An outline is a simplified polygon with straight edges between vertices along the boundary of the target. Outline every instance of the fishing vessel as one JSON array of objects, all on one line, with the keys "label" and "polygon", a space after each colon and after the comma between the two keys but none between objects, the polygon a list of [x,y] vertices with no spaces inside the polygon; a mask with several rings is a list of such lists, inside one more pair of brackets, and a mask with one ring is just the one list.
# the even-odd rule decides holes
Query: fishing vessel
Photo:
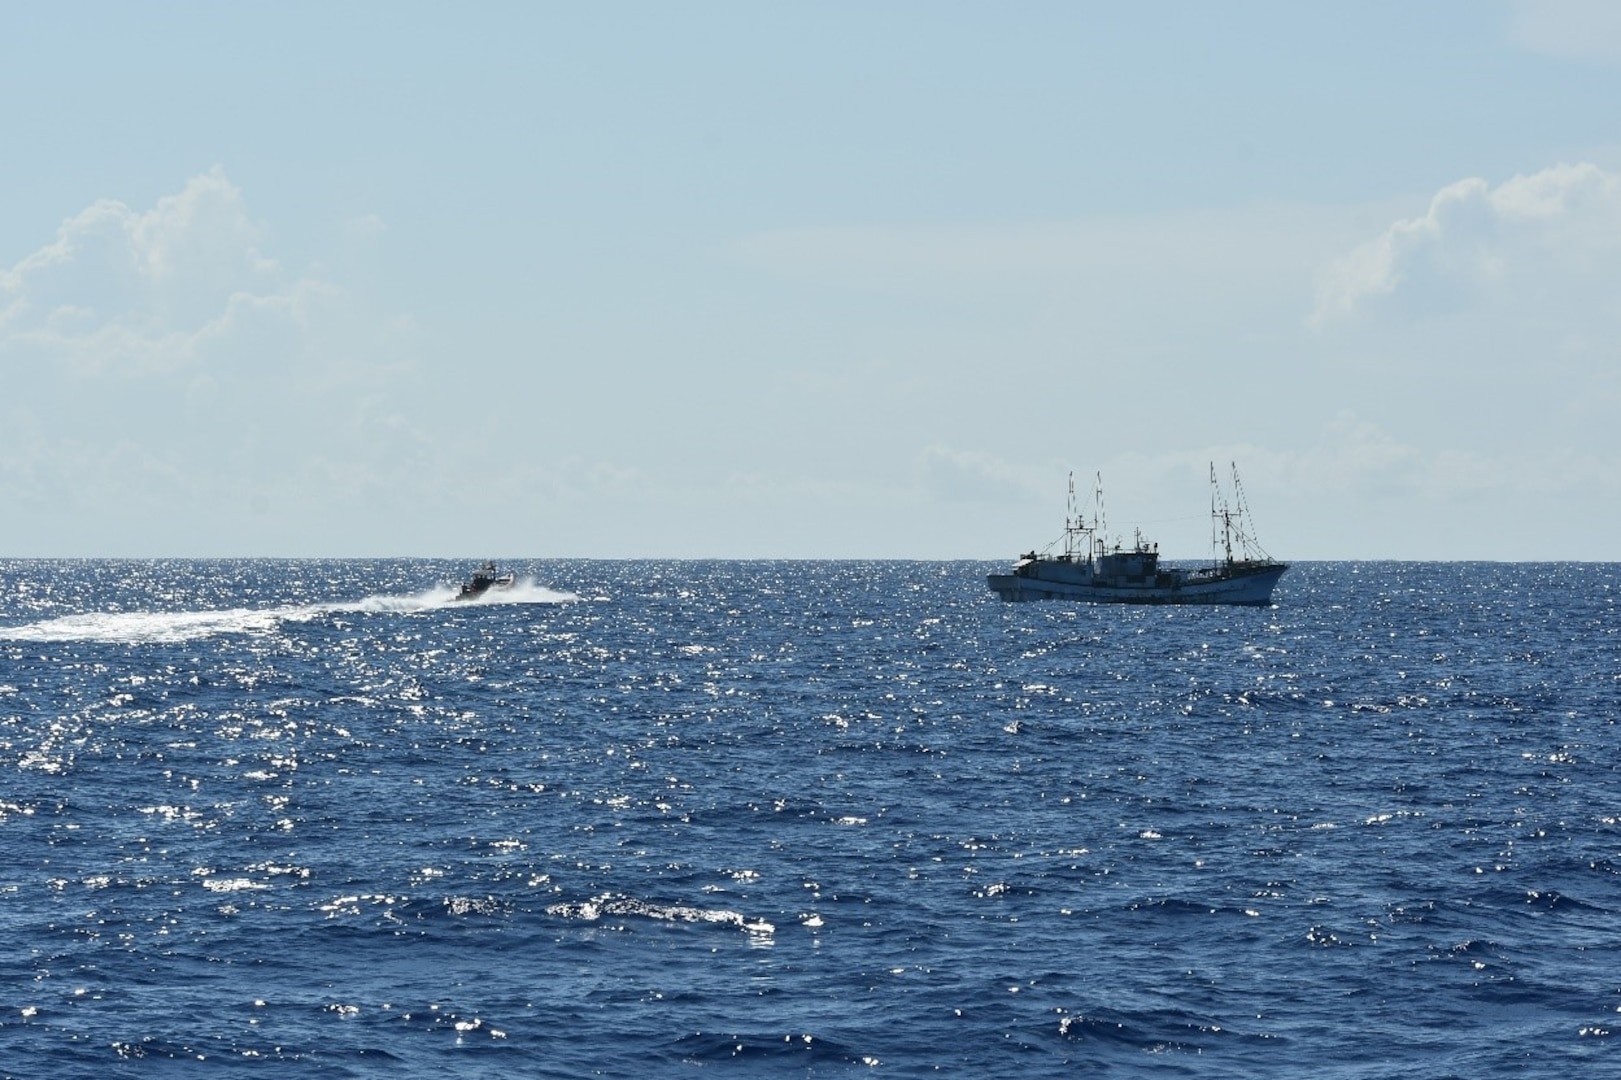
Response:
[{"label": "fishing vessel", "polygon": [[[1190,568],[1161,566],[1157,544],[1145,540],[1138,529],[1129,548],[1117,540],[1111,547],[1105,536],[1100,479],[1096,488],[1091,522],[1077,509],[1073,473],[1070,479],[1069,502],[1064,535],[1043,553],[1030,552],[1017,559],[1010,572],[988,575],[987,584],[1003,601],[1066,600],[1097,603],[1271,605],[1271,592],[1289,565],[1270,558],[1255,540],[1236,465],[1232,472],[1236,508],[1228,503],[1211,465],[1212,556],[1208,565]],[[1062,542],[1062,553],[1052,553]]]},{"label": "fishing vessel", "polygon": [[488,561],[475,571],[470,579],[461,585],[459,593],[452,599],[460,601],[476,599],[492,589],[498,590],[511,588],[515,581],[513,572],[501,572],[493,561]]}]

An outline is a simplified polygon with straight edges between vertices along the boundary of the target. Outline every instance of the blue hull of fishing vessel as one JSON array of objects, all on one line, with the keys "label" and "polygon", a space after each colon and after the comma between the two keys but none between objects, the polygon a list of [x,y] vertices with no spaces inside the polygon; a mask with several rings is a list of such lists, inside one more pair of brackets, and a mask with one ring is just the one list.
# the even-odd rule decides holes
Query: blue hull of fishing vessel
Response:
[{"label": "blue hull of fishing vessel", "polygon": [[988,575],[987,584],[1004,601],[1064,600],[1101,603],[1160,604],[1210,604],[1270,606],[1272,591],[1288,566],[1281,563],[1245,563],[1191,570],[1160,567],[1139,575],[1114,575],[1084,560],[1078,563],[1061,557],[1020,560],[1010,573]]}]

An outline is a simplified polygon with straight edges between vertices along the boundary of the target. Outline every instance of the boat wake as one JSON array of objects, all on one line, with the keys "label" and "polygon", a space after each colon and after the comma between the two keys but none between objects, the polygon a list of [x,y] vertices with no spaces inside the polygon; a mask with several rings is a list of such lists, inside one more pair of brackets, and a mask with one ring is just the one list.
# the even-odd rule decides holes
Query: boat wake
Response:
[{"label": "boat wake", "polygon": [[450,606],[459,609],[484,606],[566,603],[580,599],[576,594],[540,586],[533,579],[521,578],[508,587],[489,590],[477,596],[460,597],[456,587],[444,585],[413,595],[374,595],[353,603],[323,606],[322,611],[393,612],[418,612]]},{"label": "boat wake", "polygon": [[64,616],[14,627],[0,628],[0,640],[33,642],[176,643],[228,633],[255,634],[274,630],[280,623],[300,609],[233,609],[206,611],[89,613]]},{"label": "boat wake", "polygon": [[525,578],[502,590],[495,590],[475,598],[458,601],[455,587],[443,586],[412,595],[372,595],[357,601],[273,608],[159,612],[145,611],[76,614],[0,629],[0,641],[43,642],[155,643],[164,644],[184,642],[225,634],[255,635],[275,632],[285,623],[299,623],[341,613],[381,614],[426,612],[444,608],[456,609],[508,605],[559,604],[579,600],[577,595],[540,586]]}]

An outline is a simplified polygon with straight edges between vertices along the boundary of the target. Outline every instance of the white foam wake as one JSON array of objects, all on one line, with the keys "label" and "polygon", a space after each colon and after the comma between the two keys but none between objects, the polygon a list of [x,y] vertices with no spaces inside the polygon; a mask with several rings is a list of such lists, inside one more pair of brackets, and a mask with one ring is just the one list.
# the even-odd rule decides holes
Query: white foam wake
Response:
[{"label": "white foam wake", "polygon": [[65,616],[20,626],[0,629],[0,640],[47,642],[81,641],[111,643],[174,643],[225,633],[261,633],[274,629],[293,609],[234,609],[209,611],[93,613]]},{"label": "white foam wake", "polygon": [[559,604],[580,599],[575,594],[542,587],[529,580],[523,580],[506,589],[492,591],[470,601],[457,601],[457,589],[446,585],[412,595],[374,595],[352,602],[270,608],[163,612],[125,612],[76,614],[0,629],[0,640],[41,642],[176,643],[223,634],[261,634],[275,631],[284,622],[299,622],[338,612],[381,613],[413,613],[436,609],[513,604]]},{"label": "white foam wake", "polygon": [[530,578],[517,580],[511,587],[492,589],[477,597],[467,600],[457,600],[459,590],[453,586],[442,585],[418,594],[405,596],[375,595],[354,603],[330,607],[326,610],[415,612],[452,605],[456,607],[519,604],[556,604],[578,600],[579,596],[570,592],[554,590],[537,584]]}]

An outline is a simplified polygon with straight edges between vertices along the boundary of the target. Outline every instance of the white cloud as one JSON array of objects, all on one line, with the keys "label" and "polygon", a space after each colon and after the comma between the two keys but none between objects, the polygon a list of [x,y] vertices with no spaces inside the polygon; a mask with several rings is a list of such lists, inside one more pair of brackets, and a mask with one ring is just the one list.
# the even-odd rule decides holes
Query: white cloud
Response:
[{"label": "white cloud", "polygon": [[1384,233],[1332,262],[1320,273],[1313,322],[1317,327],[1395,299],[1399,311],[1431,315],[1487,302],[1521,308],[1565,307],[1571,301],[1608,293],[1621,271],[1621,178],[1590,164],[1556,166],[1491,187],[1484,179],[1470,178],[1449,185],[1434,196],[1424,217],[1395,221]]},{"label": "white cloud", "polygon": [[1042,489],[1050,479],[1049,469],[1015,465],[989,454],[958,450],[935,443],[925,448],[919,458],[924,487],[935,498],[949,502],[1001,503],[1052,494]]},{"label": "white cloud", "polygon": [[1412,499],[1412,518],[1487,498],[1515,505],[1534,499],[1610,503],[1621,491],[1621,434],[1614,423],[1621,397],[1621,177],[1590,164],[1557,165],[1492,186],[1482,179],[1461,180],[1437,192],[1424,215],[1392,222],[1381,235],[1336,260],[1321,274],[1315,312],[1317,369],[1334,382],[1336,403],[1346,411],[1313,449],[1299,451],[1289,471],[1294,490],[1346,491]]},{"label": "white cloud", "polygon": [[1156,454],[1128,453],[1103,461],[1101,469],[1111,494],[1139,489],[1156,493],[1150,512],[1173,513],[1179,509],[1160,492],[1188,490],[1188,481],[1201,479],[1211,461],[1226,484],[1226,462],[1237,462],[1246,486],[1267,502],[1282,506],[1317,501],[1364,507],[1393,499],[1407,504],[1410,515],[1445,517],[1460,505],[1500,497],[1505,507],[1525,498],[1586,495],[1602,502],[1621,496],[1621,474],[1613,454],[1604,449],[1545,440],[1516,454],[1491,443],[1438,442],[1428,428],[1407,435],[1392,431],[1382,419],[1344,408],[1323,419],[1310,439],[1297,446],[1235,442]]},{"label": "white cloud", "polygon": [[[151,210],[139,211],[115,200],[101,200],[62,223],[54,240],[0,272],[0,362],[13,378],[44,370],[90,379],[224,381],[248,371],[287,373],[302,366],[306,384],[327,389],[347,372],[397,366],[377,342],[411,334],[410,320],[380,319],[360,311],[343,287],[314,273],[291,274],[260,248],[268,229],[250,216],[240,190],[217,168],[189,180],[179,193],[160,198]],[[377,235],[381,222],[373,216],[357,219],[366,233]]]},{"label": "white cloud", "polygon": [[55,240],[0,273],[0,354],[28,349],[46,359],[66,362],[82,371],[137,373],[174,369],[192,361],[193,338],[221,316],[234,294],[261,295],[281,287],[279,267],[258,250],[264,230],[248,216],[239,191],[218,168],[190,180],[180,193],[161,198],[151,210],[140,212],[112,199],[99,201],[60,225]]},{"label": "white cloud", "polygon": [[1621,7],[1612,0],[1514,0],[1509,29],[1512,38],[1530,51],[1558,57],[1595,60],[1621,60]]},{"label": "white cloud", "polygon": [[384,235],[387,231],[387,226],[382,217],[376,214],[366,214],[346,219],[343,224],[346,234],[353,238],[363,240],[370,240]]},{"label": "white cloud", "polygon": [[878,292],[915,293],[954,288],[981,290],[998,284],[1064,291],[1083,283],[1108,286],[1122,277],[1201,281],[1206,288],[1231,291],[1235,275],[1243,280],[1258,269],[1338,240],[1344,230],[1341,212],[1312,207],[1267,205],[1248,208],[1185,212],[1140,217],[1122,216],[963,225],[859,226],[781,229],[753,234],[732,244],[729,255],[743,264],[799,280]]},{"label": "white cloud", "polygon": [[[173,551],[257,549],[241,514],[251,504],[287,522],[278,541],[256,550],[297,550],[300,530],[322,531],[324,518],[374,510],[423,487],[434,449],[396,401],[406,389],[415,332],[410,320],[371,312],[326,272],[292,273],[263,250],[269,229],[250,215],[242,192],[216,167],[144,210],[102,199],[62,223],[52,240],[0,272],[0,374],[9,392],[0,398],[0,499],[27,508],[28,527],[11,540],[36,550],[104,550]],[[112,547],[85,522],[140,522],[120,530]],[[379,222],[371,219],[361,231],[376,235]],[[348,234],[335,222],[336,240]]]},{"label": "white cloud", "polygon": [[1434,493],[1428,480],[1434,465],[1425,451],[1394,436],[1377,422],[1343,409],[1324,425],[1315,443],[1306,448],[1275,453],[1263,459],[1262,468],[1273,472],[1281,488],[1298,496],[1315,493],[1362,494],[1379,490]]}]

